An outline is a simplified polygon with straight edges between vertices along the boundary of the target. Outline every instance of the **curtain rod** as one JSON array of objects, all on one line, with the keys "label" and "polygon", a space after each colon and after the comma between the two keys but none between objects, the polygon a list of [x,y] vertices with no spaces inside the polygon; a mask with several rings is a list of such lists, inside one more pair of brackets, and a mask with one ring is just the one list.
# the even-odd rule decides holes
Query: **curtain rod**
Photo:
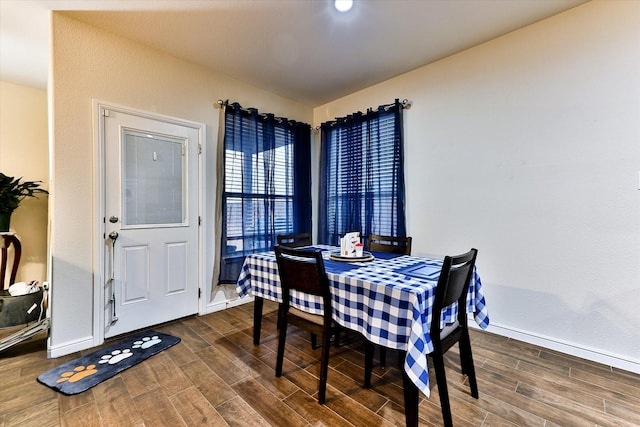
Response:
[{"label": "curtain rod", "polygon": [[[278,123],[287,122],[306,123],[282,117],[278,117],[270,113]],[[229,106],[229,100],[218,99],[217,104],[222,108]],[[256,108],[245,108],[240,105],[240,110],[248,113],[253,110],[258,111]],[[263,113],[258,113],[258,117],[259,116],[264,119],[270,115],[269,114]],[[309,125],[312,131],[314,129]]]},{"label": "curtain rod", "polygon": [[[406,108],[406,109],[410,108],[411,104],[411,102],[406,99],[406,98],[402,100],[401,101],[397,99],[396,101],[398,101],[400,105],[401,108]],[[384,104],[377,107],[376,109],[383,108],[388,109],[386,108],[392,107],[395,105],[395,101],[394,103]],[[374,111],[375,109],[371,107],[366,110],[368,111]]]},{"label": "curtain rod", "polygon": [[[410,108],[411,104],[411,102],[406,98],[399,102],[403,108]],[[229,100],[227,99],[228,100],[217,99],[217,104],[221,106],[225,106],[229,105]],[[381,105],[381,107],[387,107],[395,105],[395,103],[393,103],[389,104]]]},{"label": "curtain rod", "polygon": [[[412,104],[409,100],[405,98],[401,101],[399,101],[401,108],[405,109],[409,109]],[[218,99],[217,104],[221,107],[225,107],[229,105],[229,100]],[[381,108],[386,108],[394,106],[395,102],[393,103],[380,105],[378,108],[383,107]],[[311,128],[314,133],[318,133],[321,129],[319,125],[314,128]],[[244,108],[241,107],[242,110],[248,112],[251,110]],[[277,120],[289,120],[278,117],[276,117]],[[373,109],[369,107],[368,111],[372,111]],[[267,116],[264,114],[259,114],[263,117]]]},{"label": "curtain rod", "polygon": [[[409,100],[405,98],[401,101],[399,101],[400,107],[403,109],[408,109],[410,108],[412,104]],[[395,105],[395,101],[394,103],[386,104],[381,105],[377,107],[377,109],[382,108],[386,109]],[[317,132],[322,128],[319,126],[317,126],[313,129]],[[373,107],[366,110],[369,112],[374,111]],[[332,121],[329,121],[335,124],[336,120]]]},{"label": "curtain rod", "polygon": [[[229,100],[222,100],[220,99],[216,102],[222,107],[227,107],[229,104]],[[249,113],[253,111],[251,110],[259,111],[255,108],[245,108],[241,106],[240,105],[240,110],[244,112]],[[281,123],[286,120],[290,120],[285,118],[280,117],[276,117],[274,114],[274,120],[275,120],[279,123]],[[262,113],[258,113],[258,117],[259,116],[264,119],[268,117],[269,115],[270,114]]]}]

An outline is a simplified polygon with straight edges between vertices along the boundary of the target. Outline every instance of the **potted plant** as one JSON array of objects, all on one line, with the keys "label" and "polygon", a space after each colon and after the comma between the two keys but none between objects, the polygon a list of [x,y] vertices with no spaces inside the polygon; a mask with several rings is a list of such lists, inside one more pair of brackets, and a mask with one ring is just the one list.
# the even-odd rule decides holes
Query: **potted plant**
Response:
[{"label": "potted plant", "polygon": [[49,192],[39,187],[43,181],[22,181],[22,177],[18,178],[10,177],[0,172],[0,232],[4,232],[9,231],[9,226],[11,214],[19,205],[24,198],[31,197],[38,197],[39,194],[47,194]]}]

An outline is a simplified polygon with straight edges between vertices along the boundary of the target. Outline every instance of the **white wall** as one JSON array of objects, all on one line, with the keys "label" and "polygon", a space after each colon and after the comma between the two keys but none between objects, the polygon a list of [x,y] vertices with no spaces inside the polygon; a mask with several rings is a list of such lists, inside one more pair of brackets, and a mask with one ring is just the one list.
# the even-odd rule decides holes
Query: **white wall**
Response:
[{"label": "white wall", "polygon": [[[62,13],[54,13],[52,19],[52,128],[53,136],[51,196],[52,301],[51,355],[61,355],[93,345],[95,336],[93,278],[102,272],[94,264],[95,233],[94,190],[94,155],[92,99],[206,124],[207,202],[204,215],[213,218],[216,186],[216,150],[220,110],[214,107],[218,99],[228,99],[249,107],[310,123],[312,119],[311,108],[215,73],[160,52],[71,19]],[[212,283],[213,257],[213,221],[209,221],[204,235],[206,271],[205,283]]]},{"label": "white wall", "polygon": [[454,254],[476,246],[479,250],[478,266],[483,282],[492,325],[490,330],[634,371],[640,372],[640,2],[591,2],[456,55],[314,109],[314,124],[406,97],[413,105],[405,113],[405,147],[408,233],[413,236],[415,254]]},{"label": "white wall", "polygon": [[[46,91],[4,81],[0,81],[0,171],[12,177],[22,177],[27,181],[43,181],[42,188],[48,189],[49,172],[48,161],[47,95]],[[47,221],[48,199],[45,195],[37,198],[25,198],[11,216],[11,231],[15,232],[21,241],[22,247],[22,256],[15,281],[26,281],[37,280],[42,283],[46,278],[47,264]]]}]

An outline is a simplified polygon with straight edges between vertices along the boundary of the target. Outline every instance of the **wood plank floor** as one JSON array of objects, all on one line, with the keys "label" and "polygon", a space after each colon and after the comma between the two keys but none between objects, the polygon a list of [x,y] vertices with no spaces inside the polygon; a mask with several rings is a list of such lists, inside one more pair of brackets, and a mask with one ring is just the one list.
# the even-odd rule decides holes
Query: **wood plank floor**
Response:
[{"label": "wood plank floor", "polygon": [[[307,334],[292,327],[288,336],[283,378],[276,379],[274,372],[276,346],[275,305],[266,300],[261,345],[252,345],[252,303],[203,316],[188,318],[161,326],[155,329],[181,337],[181,343],[78,395],[66,397],[36,382],[40,373],[80,355],[76,354],[52,360],[46,359],[44,340],[35,338],[0,353],[0,427],[19,426],[232,426],[384,426],[404,424],[402,382],[395,352],[388,352],[388,368],[374,368],[373,389],[362,388],[363,370],[362,338],[353,332],[343,336],[341,346],[332,348],[326,404],[321,406],[316,401],[319,350],[311,350]],[[480,393],[478,401],[471,397],[464,377],[460,375],[457,350],[451,349],[447,356],[448,376],[454,424],[460,426],[640,426],[640,376],[484,332],[472,331],[472,343]],[[442,422],[435,379],[432,373],[431,399],[421,395],[420,410],[421,426],[439,426]]]}]

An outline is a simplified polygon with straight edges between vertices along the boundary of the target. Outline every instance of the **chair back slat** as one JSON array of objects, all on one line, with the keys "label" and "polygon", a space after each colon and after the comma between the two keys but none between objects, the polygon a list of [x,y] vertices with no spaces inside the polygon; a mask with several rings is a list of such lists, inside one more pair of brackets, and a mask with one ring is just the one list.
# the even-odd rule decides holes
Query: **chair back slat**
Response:
[{"label": "chair back slat", "polygon": [[381,235],[372,234],[367,237],[367,247],[369,251],[389,253],[407,255],[411,255],[411,249],[412,237],[385,236]]},{"label": "chair back slat", "polygon": [[466,319],[466,299],[475,264],[477,253],[477,249],[473,249],[462,255],[445,257],[436,290],[434,305],[434,315],[432,323],[432,333],[438,331],[443,328],[440,324],[440,313],[442,309],[456,302],[459,304],[459,320],[463,317]]},{"label": "chair back slat", "polygon": [[445,307],[452,304],[460,299],[464,294],[466,297],[466,292],[468,289],[468,280],[471,267],[469,262],[457,267],[453,267],[449,272],[449,276],[448,278],[442,305]]},{"label": "chair back slat", "polygon": [[295,247],[293,248],[299,247],[308,246],[312,245],[312,240],[311,233],[296,233],[292,234],[285,234],[277,235],[277,242],[279,246]]},{"label": "chair back slat", "polygon": [[283,299],[288,300],[284,295],[288,296],[291,290],[297,290],[308,294],[320,296],[330,295],[329,283],[327,278],[321,250],[304,250],[292,248],[285,246],[278,245],[274,247],[276,255],[283,293]]}]

